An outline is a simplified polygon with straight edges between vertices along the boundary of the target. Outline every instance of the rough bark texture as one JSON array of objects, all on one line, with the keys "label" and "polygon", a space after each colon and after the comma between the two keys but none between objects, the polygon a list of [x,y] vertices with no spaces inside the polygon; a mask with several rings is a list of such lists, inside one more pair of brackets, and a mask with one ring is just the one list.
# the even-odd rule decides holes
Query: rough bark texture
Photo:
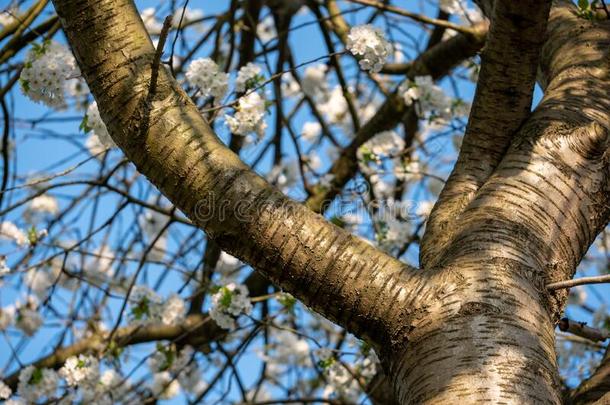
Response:
[{"label": "rough bark texture", "polygon": [[287,198],[254,173],[220,142],[189,98],[164,69],[160,69],[156,95],[148,96],[154,49],[132,1],[58,1],[54,3],[76,57],[113,138],[137,168],[195,223],[202,227],[220,247],[258,269],[278,286],[290,292],[317,311],[374,343],[388,341],[390,334],[400,333],[402,320],[410,307],[407,291],[416,290],[424,280],[411,268],[326,221],[303,206]]},{"label": "rough bark texture", "polygon": [[[608,48],[610,35],[607,23],[592,23],[577,18],[571,5],[557,2],[548,22],[548,39],[542,50],[540,70],[546,90],[544,100],[530,117],[529,110],[535,65],[518,70],[511,58],[523,63],[523,56],[514,53],[514,46],[536,46],[542,40],[522,39],[519,28],[532,35],[543,31],[546,4],[529,1],[505,2],[494,11],[491,40],[505,37],[512,45],[502,49],[491,46],[487,59],[488,76],[478,91],[465,145],[488,142],[501,153],[475,157],[473,150],[460,157],[469,191],[466,201],[460,200],[450,235],[442,235],[443,226],[432,225],[427,232],[437,233],[423,242],[425,271],[418,272],[336,227],[274,189],[256,175],[217,139],[194,105],[164,69],[160,71],[156,94],[148,95],[154,49],[131,0],[53,0],[81,68],[114,140],[143,174],[224,249],[248,263],[309,306],[376,345],[400,404],[499,403],[560,403],[560,388],[554,349],[554,326],[563,305],[565,292],[547,293],[546,283],[570,278],[587,248],[607,222],[609,116]],[[538,50],[526,56],[527,63],[537,63]],[[498,70],[498,61],[508,62],[508,71]],[[525,74],[524,84],[513,81],[518,74]],[[439,223],[443,223],[441,209],[436,208]],[[512,115],[494,114],[504,108]],[[507,105],[491,107],[499,100]],[[535,28],[522,26],[528,20]]]},{"label": "rough bark texture", "polygon": [[[560,388],[555,365],[553,327],[562,308],[565,292],[547,295],[543,285],[550,281],[570,278],[591,242],[607,223],[609,98],[608,65],[608,22],[595,23],[577,18],[573,5],[557,2],[551,13],[548,28],[548,39],[542,51],[541,70],[547,84],[544,100],[515,135],[499,132],[483,137],[502,149],[507,141],[497,137],[513,138],[508,151],[500,155],[479,152],[480,160],[494,159],[481,167],[475,163],[462,165],[473,185],[462,211],[450,209],[454,214],[449,240],[434,224],[427,232],[437,232],[434,238],[428,236],[422,248],[424,264],[455,270],[463,280],[455,296],[441,300],[438,324],[419,329],[406,346],[404,356],[390,373],[396,378],[404,378],[408,388],[400,393],[402,402],[427,403],[450,403],[455,397],[476,398],[493,402],[520,403],[560,403]],[[502,116],[481,116],[478,123],[471,120],[470,127],[492,124]],[[489,176],[483,183],[476,179],[478,175]],[[502,80],[501,71],[490,80]],[[446,217],[446,212],[438,210],[437,214]],[[513,130],[521,125],[514,121]]]},{"label": "rough bark texture", "polygon": [[471,113],[458,160],[430,216],[419,259],[423,267],[431,267],[450,239],[458,216],[495,169],[505,153],[513,136],[529,116],[540,52],[545,36],[550,0],[541,1],[522,0],[506,2],[498,2],[493,12],[489,36],[481,56],[481,69]]}]

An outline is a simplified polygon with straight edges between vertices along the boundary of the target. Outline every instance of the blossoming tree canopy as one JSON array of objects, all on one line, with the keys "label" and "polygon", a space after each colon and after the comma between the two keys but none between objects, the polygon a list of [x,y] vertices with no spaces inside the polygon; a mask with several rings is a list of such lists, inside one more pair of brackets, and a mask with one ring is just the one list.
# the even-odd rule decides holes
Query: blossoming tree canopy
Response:
[{"label": "blossoming tree canopy", "polygon": [[605,404],[609,399],[608,259],[610,103],[607,58],[610,12],[604,1],[460,0],[425,2],[244,0],[205,2],[138,0],[7,0],[0,7],[0,108],[2,119],[0,213],[0,398],[5,404],[56,403],[132,404],[140,403],[269,404],[273,403],[386,404],[452,404],[456,402]]}]

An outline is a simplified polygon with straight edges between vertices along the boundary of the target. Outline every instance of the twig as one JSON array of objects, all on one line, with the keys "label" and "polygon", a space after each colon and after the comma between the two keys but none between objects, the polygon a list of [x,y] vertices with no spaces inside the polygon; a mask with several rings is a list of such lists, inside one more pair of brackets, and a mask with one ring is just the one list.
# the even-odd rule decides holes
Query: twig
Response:
[{"label": "twig", "polygon": [[607,331],[597,329],[587,326],[585,322],[577,322],[566,318],[560,320],[558,327],[561,331],[568,332],[580,337],[596,342],[602,342],[610,338],[610,333]]},{"label": "twig", "polygon": [[610,11],[607,6],[605,2],[605,0],[601,0],[601,3],[604,10],[608,19],[610,19]]},{"label": "twig", "polygon": [[553,283],[546,285],[547,290],[552,291],[560,289],[564,289],[569,288],[576,286],[590,284],[595,284],[610,283],[610,274],[607,275],[586,277],[571,280],[567,280]]},{"label": "twig", "polygon": [[163,51],[164,46],[168,36],[168,34],[172,24],[172,15],[170,15],[165,18],[160,35],[157,47],[152,65],[151,76],[151,81],[149,91],[149,99],[152,99],[156,91],[158,75],[160,66],[160,62]]},{"label": "twig", "polygon": [[373,7],[399,15],[407,17],[419,22],[446,28],[459,32],[466,35],[470,35],[474,33],[472,28],[460,25],[444,20],[432,18],[419,14],[410,12],[401,8],[396,7],[384,4],[380,2],[372,0],[349,0],[350,2]]}]

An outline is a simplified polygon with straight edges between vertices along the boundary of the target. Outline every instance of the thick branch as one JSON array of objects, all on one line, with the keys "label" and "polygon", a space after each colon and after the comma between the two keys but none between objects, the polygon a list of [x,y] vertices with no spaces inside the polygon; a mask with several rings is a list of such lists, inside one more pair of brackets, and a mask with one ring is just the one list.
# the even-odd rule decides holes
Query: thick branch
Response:
[{"label": "thick branch", "polygon": [[489,36],[481,57],[481,71],[471,113],[458,160],[430,216],[422,243],[420,258],[423,267],[434,266],[435,260],[451,238],[460,213],[474,197],[475,193],[489,177],[504,155],[514,135],[530,114],[533,92],[541,47],[544,41],[551,0],[521,0],[506,2],[498,2],[494,9]]},{"label": "thick branch", "polygon": [[274,189],[253,172],[219,141],[190,99],[164,69],[160,69],[155,99],[148,105],[145,99],[149,83],[154,49],[131,0],[55,0],[54,4],[84,76],[95,98],[112,137],[138,169],[196,224],[200,226],[222,248],[260,271],[279,287],[293,294],[307,305],[358,335],[376,344],[392,339],[389,334],[401,334],[403,311],[411,305],[411,295],[404,292],[415,290],[424,281],[416,271],[330,223]]}]

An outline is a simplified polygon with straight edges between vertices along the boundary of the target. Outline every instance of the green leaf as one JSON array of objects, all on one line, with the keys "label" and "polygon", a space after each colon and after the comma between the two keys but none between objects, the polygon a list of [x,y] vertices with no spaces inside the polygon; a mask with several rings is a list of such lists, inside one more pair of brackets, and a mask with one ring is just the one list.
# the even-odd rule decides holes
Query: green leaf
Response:
[{"label": "green leaf", "polygon": [[285,308],[290,311],[292,311],[293,310],[296,303],[296,299],[292,296],[288,294],[282,294],[278,299],[279,303]]},{"label": "green leaf", "polygon": [[85,115],[82,120],[79,126],[79,130],[81,130],[85,133],[87,133],[92,130],[92,128],[88,126],[88,117],[89,116]]},{"label": "green leaf", "polygon": [[326,369],[330,367],[335,361],[335,359],[331,357],[325,360],[319,360],[318,362],[318,366],[323,369]]},{"label": "green leaf", "polygon": [[343,218],[339,216],[333,216],[330,220],[330,222],[341,228],[344,228],[346,224],[345,220],[343,220]]},{"label": "green leaf", "polygon": [[232,299],[232,293],[228,288],[224,287],[222,288],[221,289],[222,295],[220,301],[221,306],[225,307],[223,308],[227,308],[231,305]]},{"label": "green leaf", "polygon": [[27,233],[29,243],[32,245],[36,245],[38,241],[38,234],[37,230],[35,226],[32,226],[28,231],[28,235]]},{"label": "green leaf", "polygon": [[30,92],[31,88],[30,87],[29,81],[25,80],[20,78],[19,81],[24,92],[26,93]]},{"label": "green leaf", "polygon": [[38,368],[36,368],[33,372],[28,383],[28,384],[32,385],[36,385],[42,381],[43,377],[43,373],[42,369]]}]

